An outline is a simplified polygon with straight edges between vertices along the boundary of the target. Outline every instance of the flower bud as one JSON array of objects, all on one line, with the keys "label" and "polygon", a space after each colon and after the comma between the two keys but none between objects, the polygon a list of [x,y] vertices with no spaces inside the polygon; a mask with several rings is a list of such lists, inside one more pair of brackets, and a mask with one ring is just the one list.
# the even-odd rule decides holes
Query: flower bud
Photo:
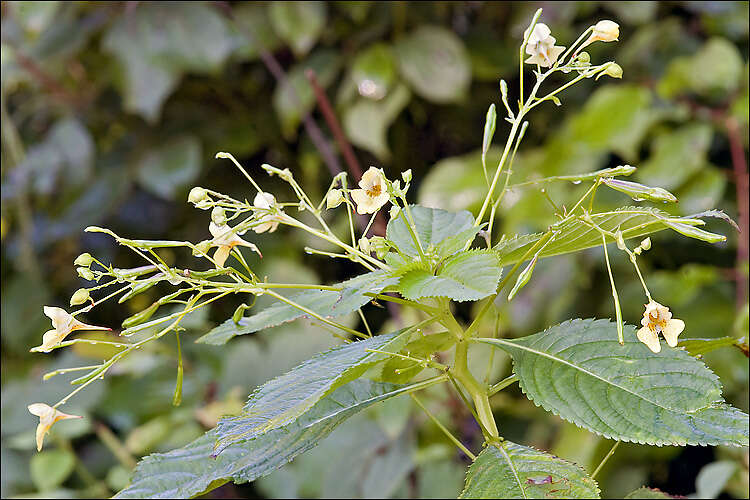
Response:
[{"label": "flower bud", "polygon": [[80,277],[86,280],[91,281],[95,280],[95,277],[93,272],[87,267],[79,267],[76,269],[79,276]]},{"label": "flower bud", "polygon": [[211,213],[211,218],[214,224],[221,226],[225,224],[227,219],[226,214],[224,209],[220,207],[214,207]]},{"label": "flower bud", "polygon": [[390,208],[389,213],[389,215],[391,219],[395,219],[400,213],[400,207],[394,205]]},{"label": "flower bud", "polygon": [[641,248],[644,250],[649,250],[651,247],[651,242],[650,237],[646,237],[640,244],[640,248]]},{"label": "flower bud", "polygon": [[577,62],[583,64],[588,64],[590,61],[590,56],[588,52],[582,51],[584,52],[579,53],[576,59]]},{"label": "flower bud", "polygon": [[612,62],[608,64],[604,71],[603,71],[597,75],[596,80],[598,80],[602,75],[606,75],[615,78],[622,78],[623,72],[623,68],[616,63]]},{"label": "flower bud", "polygon": [[79,305],[84,303],[90,299],[89,291],[85,288],[81,288],[74,292],[70,299],[70,306],[74,306]]},{"label": "flower bud", "polygon": [[206,190],[200,187],[193,187],[189,193],[188,198],[189,203],[197,204],[208,199],[208,196]]},{"label": "flower bud", "polygon": [[380,259],[384,258],[390,247],[384,238],[379,236],[374,236],[370,238],[370,249],[375,252],[376,256]]},{"label": "flower bud", "polygon": [[335,208],[344,202],[344,198],[342,190],[338,189],[333,189],[328,192],[326,199],[326,203],[327,209]]},{"label": "flower bud", "polygon": [[369,255],[371,251],[371,247],[370,242],[367,237],[363,237],[359,239],[358,245],[361,251],[366,254]]},{"label": "flower bud", "polygon": [[621,231],[617,231],[615,234],[615,238],[617,245],[617,246],[620,250],[624,250],[627,248],[626,247],[623,236]]},{"label": "flower bud", "polygon": [[79,255],[74,261],[74,265],[79,266],[85,267],[89,267],[94,261],[93,257],[87,252]]},{"label": "flower bud", "polygon": [[405,183],[409,183],[412,179],[412,173],[411,169],[409,169],[401,173],[401,176]]},{"label": "flower bud", "polygon": [[196,249],[192,251],[193,256],[201,256],[207,253],[211,246],[211,240],[204,240],[195,245]]},{"label": "flower bud", "polygon": [[617,41],[619,36],[619,25],[611,20],[601,20],[594,27],[592,36],[595,40],[607,42],[613,41]]}]

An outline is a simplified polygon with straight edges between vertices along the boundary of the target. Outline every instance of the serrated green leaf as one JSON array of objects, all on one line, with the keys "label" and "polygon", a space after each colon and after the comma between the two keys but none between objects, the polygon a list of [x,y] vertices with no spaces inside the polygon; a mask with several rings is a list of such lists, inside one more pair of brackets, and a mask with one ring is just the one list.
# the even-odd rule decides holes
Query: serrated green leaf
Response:
[{"label": "serrated green leaf", "polygon": [[693,356],[698,356],[712,351],[722,347],[733,346],[739,347],[742,344],[739,340],[732,337],[725,336],[718,338],[690,338],[682,340],[678,343],[678,347],[682,347]]},{"label": "serrated green leaf", "polygon": [[665,493],[660,490],[655,488],[650,488],[644,486],[628,494],[623,498],[628,499],[671,499],[675,497]]},{"label": "serrated green leaf", "polygon": [[228,446],[237,441],[250,439],[290,423],[307,411],[322,398],[337,388],[358,377],[374,364],[387,359],[388,355],[370,351],[375,350],[390,352],[398,352],[407,341],[412,332],[407,329],[339,346],[314,356],[283,375],[273,379],[258,388],[252,393],[239,416],[221,418],[217,427],[218,439],[215,453],[219,453]]},{"label": "serrated green leaf", "polygon": [[190,498],[209,491],[229,481],[244,483],[265,475],[290,461],[298,455],[314,447],[339,424],[352,415],[375,403],[407,392],[410,387],[362,380],[356,380],[340,388],[318,402],[303,416],[285,426],[252,439],[233,444],[216,457],[212,456],[215,441],[218,437],[217,430],[213,429],[188,445],[164,454],[152,454],[140,461],[129,486],[117,494],[114,498]]},{"label": "serrated green leaf", "polygon": [[629,325],[624,328],[625,345],[618,344],[615,324],[607,320],[586,319],[568,321],[537,334],[513,340],[499,339],[476,339],[504,349],[513,357],[515,373],[525,394],[536,404],[579,426],[611,439],[654,445],[748,445],[748,415],[724,403],[718,378],[700,361],[682,350],[666,348],[655,354],[635,338],[635,327]]},{"label": "serrated green leaf", "polygon": [[600,498],[598,484],[579,466],[544,452],[508,441],[504,441],[497,445],[491,445],[481,452],[468,470],[466,478],[466,487],[459,498]]},{"label": "serrated green leaf", "polygon": [[[334,286],[340,286],[342,291],[318,290],[309,290],[288,296],[290,300],[326,318],[331,318],[354,312],[373,298],[366,293],[378,293],[386,287],[397,283],[397,278],[392,278],[384,271],[375,271],[351,279]],[[290,305],[285,303],[272,306],[252,316],[242,319],[236,324],[231,317],[195,342],[216,345],[223,345],[235,336],[252,333],[287,322],[304,317],[305,313]]]},{"label": "serrated green leaf", "polygon": [[403,274],[396,289],[405,297],[414,300],[426,297],[447,297],[457,301],[478,300],[495,293],[502,271],[498,258],[492,250],[474,250],[458,254],[448,258],[441,264],[435,274],[426,269],[420,268],[410,270]]},{"label": "serrated green leaf", "polygon": [[[679,223],[681,228],[685,225],[692,227],[699,219],[677,218],[655,208],[631,207],[624,207],[613,211],[591,214],[592,219],[600,228],[614,232],[620,229],[624,239],[637,238],[669,228]],[[552,227],[557,233],[554,240],[548,244],[540,254],[541,258],[570,253],[602,245],[601,235],[598,231],[579,220],[574,219]],[[542,237],[543,233],[537,233],[528,235],[516,236],[500,242],[494,248],[498,253],[503,265],[513,264],[519,261],[530,247]],[[723,238],[723,236],[701,231],[715,237]],[[611,238],[607,237],[608,242],[615,241]]]},{"label": "serrated green leaf", "polygon": [[[470,229],[473,225],[474,219],[470,212],[466,211],[454,212],[415,205],[410,205],[410,208],[417,234],[424,251],[427,252],[444,240],[461,232]],[[405,221],[405,214],[392,219],[388,223],[386,231],[386,238],[392,242],[405,254],[412,256],[418,256],[419,254]]]},{"label": "serrated green leaf", "polygon": [[484,226],[484,225],[469,228],[446,238],[436,245],[434,253],[439,259],[442,259],[450,256],[462,250],[467,242],[471,242],[477,234],[481,231]]}]

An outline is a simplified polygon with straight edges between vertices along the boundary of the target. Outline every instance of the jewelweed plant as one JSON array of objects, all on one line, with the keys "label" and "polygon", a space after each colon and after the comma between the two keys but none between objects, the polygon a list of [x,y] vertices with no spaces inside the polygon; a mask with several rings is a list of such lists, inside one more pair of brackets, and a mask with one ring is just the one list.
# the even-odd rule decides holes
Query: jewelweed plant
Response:
[{"label": "jewelweed plant", "polygon": [[[32,351],[48,352],[78,343],[108,344],[117,352],[99,365],[55,370],[44,377],[79,371],[87,372],[71,382],[76,388],[52,406],[35,402],[28,410],[40,418],[36,439],[41,451],[45,435],[56,421],[75,417],[58,409],[137,349],[168,334],[176,335],[179,359],[174,404],[181,402],[180,322],[188,314],[230,295],[249,297],[230,318],[198,339],[198,344],[224,345],[235,338],[307,316],[322,324],[344,342],[255,389],[239,415],[223,417],[214,428],[183,448],[145,457],[137,466],[131,483],[115,497],[193,497],[230,481],[246,483],[273,471],[313,447],[349,416],[386,399],[408,395],[471,461],[462,497],[513,498],[599,498],[596,475],[621,441],[653,445],[748,445],[748,416],[722,401],[720,382],[698,355],[735,340],[677,340],[686,325],[661,304],[670,297],[652,297],[637,258],[652,246],[648,234],[667,229],[713,244],[726,238],[701,229],[704,217],[730,218],[717,210],[677,217],[647,204],[597,212],[595,197],[599,189],[615,189],[637,201],[660,204],[678,201],[669,191],[620,179],[637,170],[629,164],[580,175],[556,176],[512,185],[514,158],[527,129],[533,109],[548,102],[559,106],[563,91],[587,78],[621,78],[624,70],[613,61],[594,65],[584,48],[592,43],[617,41],[620,27],[608,19],[588,28],[569,47],[557,46],[549,28],[538,21],[542,9],[536,12],[519,48],[519,101],[512,104],[506,82],[500,80],[502,119],[511,125],[499,163],[493,170],[485,160],[498,124],[495,104],[488,108],[481,155],[488,190],[478,213],[447,211],[408,203],[411,171],[401,171],[401,179],[388,179],[382,169],[371,167],[354,186],[345,173],[334,177],[323,200],[312,200],[290,170],[264,164],[261,169],[289,185],[292,201],[279,201],[228,152],[215,155],[232,162],[252,187],[252,204],[200,186],[191,189],[188,202],[210,213],[209,238],[200,242],[130,239],[96,226],[86,231],[105,233],[146,261],[141,268],[119,269],[85,252],[75,260],[79,276],[97,284],[72,295],[71,306],[85,306],[71,314],[58,307],[44,308],[54,327]],[[532,278],[538,260],[601,246],[611,285],[615,319],[573,319],[516,340],[480,335],[480,324],[498,316],[498,301],[510,301]],[[548,453],[505,439],[492,413],[490,397],[516,383],[536,406],[615,442],[597,469],[590,471]],[[254,273],[253,262],[262,251],[246,238],[248,233],[274,232],[279,225],[291,226],[328,243],[327,249],[304,248],[310,254],[351,261],[363,267],[362,274],[332,286],[273,282]],[[559,207],[550,199],[556,221],[540,234],[495,235],[496,211],[510,189],[555,182],[589,186],[573,207]],[[118,340],[65,339],[76,330],[109,329],[85,324],[75,317],[115,297],[121,303],[164,281],[175,289],[123,322]],[[482,449],[469,449],[428,411],[419,398],[418,391],[441,384],[461,397],[485,437]],[[646,305],[640,328],[624,324],[609,258],[610,250],[625,252],[644,291]],[[361,308],[372,302],[414,309],[422,319],[398,331],[374,336]],[[497,382],[477,376],[485,367],[470,366],[468,352],[470,345],[506,352],[513,360],[513,375]],[[159,253],[167,248],[191,251],[196,268],[171,268]],[[454,303],[481,301],[471,321],[462,321]],[[370,229],[380,212],[389,214],[385,236],[370,236]],[[358,312],[363,328],[359,330],[340,323],[336,318]],[[258,312],[253,306],[256,296],[269,295],[278,303]],[[346,216],[347,233],[335,234],[331,220]],[[546,88],[556,73],[568,81],[552,91]],[[534,85],[525,88],[525,68],[533,68]],[[368,225],[360,233],[355,218],[369,215]],[[176,312],[158,314],[165,307],[177,307]]]}]

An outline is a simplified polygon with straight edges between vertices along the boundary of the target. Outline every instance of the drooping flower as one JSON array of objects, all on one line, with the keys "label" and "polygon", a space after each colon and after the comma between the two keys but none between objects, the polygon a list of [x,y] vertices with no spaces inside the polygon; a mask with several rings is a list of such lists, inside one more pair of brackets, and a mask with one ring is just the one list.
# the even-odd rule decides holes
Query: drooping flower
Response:
[{"label": "drooping flower", "polygon": [[[252,228],[257,233],[262,233],[266,231],[273,232],[277,229],[279,222],[275,216],[271,214],[266,214],[259,219],[260,224]],[[275,197],[272,194],[264,192],[260,192],[254,197],[253,205],[258,208],[265,209],[271,209],[276,203]]]},{"label": "drooping flower", "polygon": [[[550,67],[556,62],[558,58],[564,51],[566,47],[560,46],[555,46],[556,39],[551,35],[551,31],[547,25],[542,23],[535,24],[533,31],[529,35],[526,47],[526,53],[531,56],[525,62],[531,64],[537,64],[543,67]],[[524,34],[525,39],[529,31],[528,30]]]},{"label": "drooping flower", "polygon": [[34,403],[27,406],[31,414],[39,417],[40,421],[36,430],[36,438],[37,450],[41,451],[43,444],[44,437],[58,420],[83,418],[84,417],[64,413],[44,403]]},{"label": "drooping flower", "polygon": [[659,332],[663,335],[667,343],[671,348],[677,345],[679,334],[685,329],[685,323],[679,319],[673,318],[669,308],[657,302],[652,299],[649,303],[645,305],[645,311],[641,323],[643,326],[637,332],[638,339],[649,347],[649,349],[656,353],[660,352],[661,348],[659,340]]},{"label": "drooping flower", "polygon": [[31,349],[30,352],[49,352],[72,332],[76,330],[112,330],[109,328],[85,324],[77,320],[63,309],[56,307],[44,306],[44,314],[48,316],[52,321],[53,329],[46,332],[43,336],[43,341],[41,345]]},{"label": "drooping flower", "polygon": [[357,210],[358,214],[372,214],[378,210],[389,201],[389,196],[386,185],[384,176],[380,170],[371,166],[363,175],[359,183],[360,189],[351,190],[350,194],[357,206]]},{"label": "drooping flower", "polygon": [[219,268],[223,267],[233,247],[238,246],[244,246],[250,248],[262,257],[262,255],[256,245],[242,239],[232,228],[225,224],[218,225],[212,221],[209,225],[209,231],[214,238],[212,244],[218,247],[213,258]]},{"label": "drooping flower", "polygon": [[600,20],[594,27],[591,35],[586,44],[596,41],[602,41],[606,42],[617,41],[619,36],[619,25],[613,21],[609,20]]}]

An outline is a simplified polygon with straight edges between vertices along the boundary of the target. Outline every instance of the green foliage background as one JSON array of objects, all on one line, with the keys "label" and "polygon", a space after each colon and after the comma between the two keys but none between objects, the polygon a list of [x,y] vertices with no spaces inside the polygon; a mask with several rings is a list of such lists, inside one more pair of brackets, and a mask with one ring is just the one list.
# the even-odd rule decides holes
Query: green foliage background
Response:
[{"label": "green foliage background", "polygon": [[[738,218],[736,168],[744,170],[748,146],[748,2],[555,2],[545,3],[426,2],[192,3],[2,2],[2,496],[31,495],[66,497],[108,495],[126,485],[133,458],[182,446],[213,425],[220,414],[236,411],[254,387],[336,342],[322,327],[299,321],[233,340],[228,348],[182,342],[186,360],[183,405],[171,406],[176,368],[174,339],[134,356],[113,374],[69,402],[65,410],[88,418],[57,425],[40,455],[33,450],[34,419],[25,408],[32,401],[55,401],[69,391],[63,375],[41,383],[43,372],[104,358],[108,353],[80,345],[53,356],[27,353],[49,327],[42,305],[66,306],[71,292],[87,284],[76,276],[71,261],[84,250],[124,268],[138,262],[102,235],[81,232],[88,225],[108,226],[122,236],[200,240],[207,238],[207,216],[184,203],[189,188],[199,184],[243,199],[249,187],[227,161],[212,159],[216,151],[230,151],[278,198],[285,188],[257,168],[263,161],[292,171],[310,193],[323,194],[334,168],[346,169],[304,71],[313,68],[362,167],[381,165],[391,179],[410,167],[414,173],[414,201],[450,210],[478,208],[486,189],[479,159],[484,118],[489,103],[499,104],[499,77],[517,89],[517,49],[522,32],[537,7],[562,46],[600,18],[620,22],[620,42],[590,46],[593,61],[615,60],[625,69],[622,81],[584,82],[563,95],[563,107],[548,104],[536,111],[514,166],[514,181],[585,172],[625,163],[639,167],[635,180],[674,191],[681,203],[667,209],[685,215],[716,207]],[[213,495],[434,497],[459,493],[467,464],[431,423],[402,396],[352,418],[312,452],[249,486],[227,485]],[[653,236],[653,249],[641,258],[651,292],[688,325],[684,337],[743,336],[748,332],[747,261],[737,261],[743,236],[717,221],[708,229],[728,235],[726,244],[709,245],[668,232]],[[620,496],[645,484],[676,494],[748,496],[748,449],[652,447],[623,444],[598,478],[605,496]],[[569,317],[613,317],[609,285],[600,250],[540,261],[533,278],[510,305],[500,304],[504,337],[528,336]],[[544,449],[593,470],[611,443],[537,409],[514,388],[492,399],[498,424],[507,438]],[[307,236],[284,231],[254,238],[266,257],[254,263],[260,275],[300,282],[333,282],[351,277],[354,268],[302,253]],[[503,232],[528,233],[547,227],[553,214],[538,190],[529,189],[509,194],[498,219]],[[747,359],[736,349],[706,354],[706,362],[722,379],[727,401],[748,412]],[[480,431],[458,402],[439,390],[429,393],[430,408],[468,443],[481,443]],[[619,254],[612,262],[626,322],[638,323],[644,298],[627,259]],[[108,304],[87,315],[88,322],[113,326],[159,297],[154,288],[123,306]],[[238,303],[233,298],[184,322],[191,340],[229,317]],[[334,150],[335,165],[323,157],[302,121],[308,113]],[[577,187],[552,185],[548,193],[561,205],[578,196]],[[597,202],[614,207],[628,202],[620,193],[601,191]],[[270,53],[289,79],[281,84],[268,68]],[[386,330],[387,311],[372,308],[373,325]],[[509,373],[508,358],[497,358],[496,375]],[[190,255],[172,254],[172,262],[186,262]],[[502,139],[507,129],[503,122],[495,135]]]}]

